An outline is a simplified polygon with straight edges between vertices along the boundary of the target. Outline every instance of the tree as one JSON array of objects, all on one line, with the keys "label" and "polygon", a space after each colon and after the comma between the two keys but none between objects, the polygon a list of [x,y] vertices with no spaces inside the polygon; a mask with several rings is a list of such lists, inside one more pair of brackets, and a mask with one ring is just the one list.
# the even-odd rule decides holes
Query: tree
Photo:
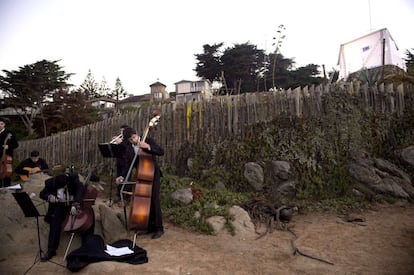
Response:
[{"label": "tree", "polygon": [[282,31],[286,29],[285,28],[283,24],[282,24],[278,26],[277,34],[278,32],[278,37],[273,37],[273,38],[275,42],[271,45],[275,46],[274,57],[273,61],[272,74],[272,88],[275,89],[275,76],[276,64],[277,56],[279,49],[280,48],[284,38],[285,38],[285,35],[282,35]]},{"label": "tree", "polygon": [[[84,93],[78,90],[72,91],[62,89],[54,94],[53,99],[44,109],[44,116],[47,121],[47,136],[58,132],[70,130],[79,127],[95,122],[97,110],[89,104],[88,105]],[[39,121],[35,120],[35,130],[37,128]]]},{"label": "tree", "polygon": [[[265,78],[267,82],[266,83],[266,87],[274,87],[271,89],[279,88],[286,89],[290,87],[291,79],[290,81],[291,76],[290,72],[292,71],[295,63],[293,59],[289,58],[285,58],[281,53],[276,54],[272,53],[268,55],[269,59],[269,66],[275,64],[276,64],[275,68],[269,69],[266,70],[266,74]],[[277,62],[273,61],[277,58]]]},{"label": "tree", "polygon": [[88,74],[87,74],[85,79],[81,85],[80,87],[81,91],[85,94],[87,100],[97,97],[98,91],[98,83],[96,82],[90,69],[89,68]]},{"label": "tree", "polygon": [[207,79],[211,82],[216,81],[214,80],[219,80],[220,77],[222,64],[221,63],[221,56],[220,49],[223,45],[223,43],[219,43],[211,45],[207,44],[203,45],[204,52],[201,54],[195,54],[195,56],[198,61],[194,70],[197,74],[197,76]]},{"label": "tree", "polygon": [[290,73],[289,83],[288,86],[293,88],[310,85],[318,85],[322,83],[323,82],[323,78],[317,75],[321,74],[318,70],[319,66],[314,64],[309,64],[305,66],[297,68],[296,70],[292,70]]},{"label": "tree", "polygon": [[263,64],[264,56],[264,52],[248,42],[243,44],[235,44],[234,47],[229,47],[225,49],[221,58],[222,64],[222,68],[226,76],[226,83],[228,87],[233,89],[238,93],[251,91],[255,91],[257,77]]},{"label": "tree", "polygon": [[58,90],[72,86],[66,82],[72,75],[65,72],[58,63],[61,60],[51,61],[43,60],[32,64],[19,67],[19,70],[8,71],[3,69],[4,76],[0,76],[0,89],[4,91],[7,95],[7,100],[5,100],[5,107],[12,107],[19,115],[24,124],[29,135],[32,135],[34,131],[33,126],[34,119],[39,115],[42,119],[43,123],[44,135],[46,135],[46,122],[43,116],[43,112],[44,106],[48,104],[54,93]]},{"label": "tree", "polygon": [[98,97],[108,97],[110,95],[111,91],[109,87],[105,78],[106,77],[103,77],[98,89],[97,96]]},{"label": "tree", "polygon": [[127,97],[127,93],[124,89],[122,85],[122,83],[119,77],[117,77],[116,80],[114,89],[111,92],[108,96],[109,97],[116,100],[117,101],[121,100]]}]

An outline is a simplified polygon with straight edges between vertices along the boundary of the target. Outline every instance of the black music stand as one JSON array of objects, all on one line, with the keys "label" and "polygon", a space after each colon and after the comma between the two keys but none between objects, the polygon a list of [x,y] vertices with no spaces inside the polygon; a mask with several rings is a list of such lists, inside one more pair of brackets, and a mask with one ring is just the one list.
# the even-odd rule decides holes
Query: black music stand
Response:
[{"label": "black music stand", "polygon": [[[125,148],[123,145],[112,143],[99,143],[98,146],[103,157],[106,158],[120,158],[124,154]],[[111,171],[110,192],[109,201],[109,205],[112,206],[112,187],[114,176],[114,168],[112,168]]]},{"label": "black music stand", "polygon": [[[45,216],[40,214],[35,206],[32,201],[27,192],[19,192],[17,193],[12,193],[12,194],[22,210],[26,218],[27,217],[36,217],[37,231],[39,251],[38,252],[39,260],[41,259],[42,253],[41,245],[40,240],[39,219],[37,218],[40,216]],[[36,264],[36,258],[35,260],[34,264],[35,262]]]},{"label": "black music stand", "polygon": [[123,146],[118,144],[110,143],[99,143],[98,146],[103,157],[108,158],[115,158],[122,157],[123,153],[124,155],[125,147]]}]

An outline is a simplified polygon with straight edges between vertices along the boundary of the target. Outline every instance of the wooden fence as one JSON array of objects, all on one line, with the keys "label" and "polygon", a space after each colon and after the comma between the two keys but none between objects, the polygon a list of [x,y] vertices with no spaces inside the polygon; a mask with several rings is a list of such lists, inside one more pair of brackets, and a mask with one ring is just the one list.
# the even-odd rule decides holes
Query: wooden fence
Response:
[{"label": "wooden fence", "polygon": [[[247,134],[251,126],[259,122],[268,121],[280,116],[300,117],[305,116],[317,116],[323,114],[325,109],[323,97],[327,93],[337,92],[352,95],[358,103],[365,108],[374,112],[403,114],[405,95],[414,91],[411,85],[400,85],[396,88],[391,84],[374,86],[360,85],[356,83],[344,83],[332,85],[300,88],[293,90],[285,90],[272,92],[248,93],[240,95],[215,97],[209,101],[194,101],[183,104],[175,103],[163,104],[159,106],[162,112],[161,122],[151,133],[165,151],[165,156],[158,159],[161,165],[174,162],[183,145],[196,143],[213,144],[234,136],[243,137]],[[151,112],[150,107],[144,107],[132,112],[107,119],[106,120],[37,140],[21,141],[15,152],[15,159],[20,160],[27,158],[32,150],[39,150],[50,165],[61,164],[65,165],[74,164],[83,166],[94,165],[101,163],[113,163],[113,160],[103,158],[98,148],[98,144],[108,142],[117,135],[122,124],[126,124],[136,129],[139,133],[143,132],[151,118]]]}]

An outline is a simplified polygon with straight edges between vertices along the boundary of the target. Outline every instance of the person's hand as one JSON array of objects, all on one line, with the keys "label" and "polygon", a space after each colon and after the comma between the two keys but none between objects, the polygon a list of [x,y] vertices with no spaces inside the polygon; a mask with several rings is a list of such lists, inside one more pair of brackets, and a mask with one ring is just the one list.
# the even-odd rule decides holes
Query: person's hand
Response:
[{"label": "person's hand", "polygon": [[124,177],[120,176],[118,177],[117,177],[115,181],[117,185],[118,183],[118,185],[122,183],[123,183],[124,179]]},{"label": "person's hand", "polygon": [[71,215],[73,216],[77,215],[77,210],[75,206],[72,206],[70,212]]},{"label": "person's hand", "polygon": [[147,143],[143,141],[141,143],[140,141],[139,147],[141,148],[150,150],[150,145]]},{"label": "person's hand", "polygon": [[57,197],[51,194],[51,195],[48,196],[48,199],[49,203],[57,203],[59,201]]},{"label": "person's hand", "polygon": [[78,214],[80,210],[80,204],[76,202],[74,204],[73,202],[70,212],[70,214],[74,216]]}]

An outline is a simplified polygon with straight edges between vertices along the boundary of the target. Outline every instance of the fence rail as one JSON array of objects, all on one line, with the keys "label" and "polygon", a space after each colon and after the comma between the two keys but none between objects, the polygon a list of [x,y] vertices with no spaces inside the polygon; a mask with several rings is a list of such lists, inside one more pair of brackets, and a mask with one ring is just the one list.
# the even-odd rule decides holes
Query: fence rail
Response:
[{"label": "fence rail", "polygon": [[[400,85],[395,87],[391,84],[374,86],[360,85],[356,83],[345,83],[323,86],[316,86],[270,92],[248,93],[239,95],[215,97],[209,101],[193,101],[182,104],[178,103],[172,103],[160,105],[162,115],[160,123],[151,133],[156,140],[165,150],[165,156],[159,159],[161,165],[174,162],[183,145],[187,143],[196,143],[213,144],[234,136],[243,137],[247,135],[251,126],[259,122],[269,121],[279,116],[297,117],[308,116],[319,116],[325,112],[324,94],[335,92],[353,96],[359,105],[373,112],[402,114],[405,106],[405,94],[414,92],[412,85]],[[26,141],[21,141],[15,152],[15,159],[20,160],[27,158],[32,150],[39,150],[41,154],[51,165],[60,164],[67,165],[73,163],[83,166],[93,165],[101,162],[108,163],[113,160],[102,158],[97,144],[108,142],[117,135],[122,124],[126,124],[136,129],[139,133],[143,132],[151,118],[151,111],[149,106],[92,124],[44,138]]]}]

